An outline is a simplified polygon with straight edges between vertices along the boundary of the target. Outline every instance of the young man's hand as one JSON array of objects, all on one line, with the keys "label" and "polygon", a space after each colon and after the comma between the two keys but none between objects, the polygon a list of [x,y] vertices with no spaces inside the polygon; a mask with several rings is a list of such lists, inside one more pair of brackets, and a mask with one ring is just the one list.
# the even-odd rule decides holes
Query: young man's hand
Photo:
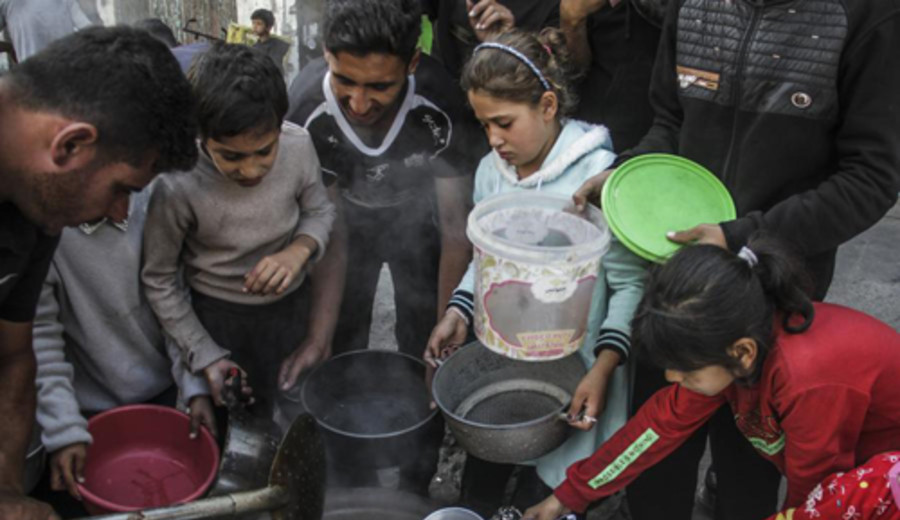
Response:
[{"label": "young man's hand", "polygon": [[587,204],[592,203],[598,207],[601,207],[601,200],[602,188],[609,176],[613,173],[614,169],[608,169],[586,180],[573,195],[573,201],[576,211],[580,213],[584,211]]},{"label": "young man's hand", "polygon": [[316,364],[329,358],[331,354],[331,347],[330,342],[306,340],[282,362],[279,372],[278,381],[279,388],[283,391],[290,390],[296,383],[298,378],[302,371]]},{"label": "young man's hand", "polygon": [[526,510],[522,517],[522,520],[555,520],[561,516],[566,514],[571,511],[563,505],[554,495],[550,495],[549,497],[540,503]]},{"label": "young man's hand", "polygon": [[612,350],[602,350],[591,369],[582,379],[577,387],[567,414],[571,426],[586,431],[592,428],[605,408],[607,387],[614,371],[620,361],[621,357],[619,353]]},{"label": "young man's hand", "polygon": [[501,4],[496,0],[466,0],[466,6],[470,24],[474,30],[479,41],[484,41],[494,34],[505,32],[515,26],[515,18],[512,12],[505,6]]},{"label": "young man's hand", "polygon": [[223,406],[227,404],[223,400],[223,391],[226,384],[231,381],[230,371],[235,368],[241,373],[241,394],[249,398],[252,404],[252,389],[247,382],[247,374],[235,363],[226,358],[222,358],[214,362],[203,369],[204,375],[207,381],[213,401],[218,406]]},{"label": "young man's hand", "polygon": [[263,295],[274,293],[281,294],[289,287],[317,248],[317,244],[311,237],[301,236],[282,251],[265,257],[257,263],[251,271],[245,275],[244,292]]},{"label": "young man's hand", "polygon": [[460,347],[461,347],[466,338],[468,328],[464,318],[452,310],[448,310],[440,321],[433,330],[428,341],[423,357],[427,364],[434,368],[437,368],[437,361],[446,357]]},{"label": "young man's hand", "polygon": [[191,419],[191,423],[189,437],[193,439],[197,438],[199,434],[199,430],[201,425],[205,426],[214,437],[218,437],[216,422],[211,400],[208,395],[198,395],[191,398],[188,404],[187,412]]},{"label": "young man's hand", "polygon": [[74,443],[60,449],[51,454],[50,461],[51,478],[50,483],[52,491],[67,491],[74,498],[78,500],[82,499],[76,484],[84,483],[83,471],[86,458],[87,443]]},{"label": "young man's hand", "polygon": [[4,490],[0,490],[0,519],[31,520],[60,520],[49,505],[26,496],[18,492]]}]

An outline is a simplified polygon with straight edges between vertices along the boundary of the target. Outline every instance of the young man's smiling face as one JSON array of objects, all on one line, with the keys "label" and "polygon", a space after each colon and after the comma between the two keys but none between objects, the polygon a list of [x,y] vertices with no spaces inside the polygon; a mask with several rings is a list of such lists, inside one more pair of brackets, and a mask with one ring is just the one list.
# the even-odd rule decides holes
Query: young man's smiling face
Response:
[{"label": "young man's smiling face", "polygon": [[352,124],[360,126],[373,126],[379,123],[387,114],[391,113],[403,93],[407,75],[412,74],[418,62],[418,54],[407,64],[400,56],[379,52],[371,53],[361,56],[346,52],[331,53],[326,51],[325,56],[331,74],[330,86],[344,114]]},{"label": "young man's smiling face", "polygon": [[270,131],[261,133],[252,131],[244,132],[235,136],[223,137],[217,139],[207,138],[204,142],[205,148],[219,171],[225,176],[244,187],[252,187],[258,185],[272,168],[277,156],[280,133],[280,129],[275,129]]}]

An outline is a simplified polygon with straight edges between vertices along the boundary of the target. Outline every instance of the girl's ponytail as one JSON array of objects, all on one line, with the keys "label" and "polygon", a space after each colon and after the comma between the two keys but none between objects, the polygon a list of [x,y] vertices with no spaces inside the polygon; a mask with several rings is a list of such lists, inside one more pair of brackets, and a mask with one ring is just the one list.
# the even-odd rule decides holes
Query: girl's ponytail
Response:
[{"label": "girl's ponytail", "polygon": [[[754,253],[759,262],[752,269],[766,294],[782,316],[782,325],[788,332],[797,333],[805,331],[812,323],[814,316],[814,309],[810,297],[811,281],[799,257],[790,253],[784,244],[763,236],[757,236],[750,239],[747,248]],[[797,317],[803,319],[798,324]]]}]

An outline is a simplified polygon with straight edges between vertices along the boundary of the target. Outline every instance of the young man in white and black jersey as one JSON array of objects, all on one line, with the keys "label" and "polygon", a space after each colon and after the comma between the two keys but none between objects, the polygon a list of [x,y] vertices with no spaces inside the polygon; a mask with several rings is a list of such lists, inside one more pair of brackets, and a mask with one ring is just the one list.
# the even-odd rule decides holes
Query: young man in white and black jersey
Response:
[{"label": "young man in white and black jersey", "polygon": [[361,0],[330,1],[324,26],[325,60],[314,61],[302,71],[290,89],[291,108],[287,118],[308,128],[321,161],[326,184],[337,186],[348,239],[346,282],[333,349],[337,352],[367,348],[373,299],[381,265],[388,263],[394,285],[397,314],[396,337],[401,351],[419,357],[440,309],[444,308],[451,290],[465,270],[471,249],[465,237],[465,219],[471,197],[471,180],[477,160],[486,149],[475,122],[467,110],[458,87],[438,63],[415,49],[420,30],[420,4],[415,0],[369,2]]},{"label": "young man in white and black jersey", "polygon": [[[340,214],[333,231],[331,246],[315,275],[334,287],[327,301],[337,322],[332,353],[368,348],[374,296],[382,264],[388,264],[394,285],[397,316],[395,335],[401,351],[418,358],[455,284],[461,279],[472,252],[464,233],[475,166],[487,148],[456,84],[436,61],[420,54],[416,47],[420,31],[421,12],[418,0],[334,0],[328,3],[324,26],[325,57],[304,68],[290,89],[291,108],[287,119],[307,127],[321,162],[326,185],[339,203]],[[424,494],[435,468],[440,439],[434,439],[423,452],[409,458],[412,463],[401,471],[401,485]]]}]

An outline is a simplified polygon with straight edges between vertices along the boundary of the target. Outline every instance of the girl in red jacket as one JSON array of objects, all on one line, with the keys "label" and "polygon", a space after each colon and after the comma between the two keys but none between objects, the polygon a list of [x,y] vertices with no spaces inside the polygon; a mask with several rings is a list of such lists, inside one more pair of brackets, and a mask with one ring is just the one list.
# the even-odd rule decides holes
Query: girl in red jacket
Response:
[{"label": "girl in red jacket", "polygon": [[[633,338],[640,351],[663,369],[672,385],[657,392],[622,429],[589,458],[569,466],[565,480],[546,501],[526,511],[525,519],[551,520],[568,511],[583,511],[591,502],[613,494],[680,445],[724,403],[731,407],[738,427],[759,453],[778,467],[789,481],[785,507],[822,520],[900,519],[897,505],[880,503],[872,482],[861,488],[874,490],[839,498],[815,487],[833,472],[849,472],[874,457],[900,447],[900,335],[890,327],[862,313],[836,305],[812,303],[806,295],[803,271],[795,259],[771,241],[759,238],[736,254],[717,247],[705,245],[686,247],[653,273],[633,322]],[[879,479],[887,472],[879,465]]]}]

